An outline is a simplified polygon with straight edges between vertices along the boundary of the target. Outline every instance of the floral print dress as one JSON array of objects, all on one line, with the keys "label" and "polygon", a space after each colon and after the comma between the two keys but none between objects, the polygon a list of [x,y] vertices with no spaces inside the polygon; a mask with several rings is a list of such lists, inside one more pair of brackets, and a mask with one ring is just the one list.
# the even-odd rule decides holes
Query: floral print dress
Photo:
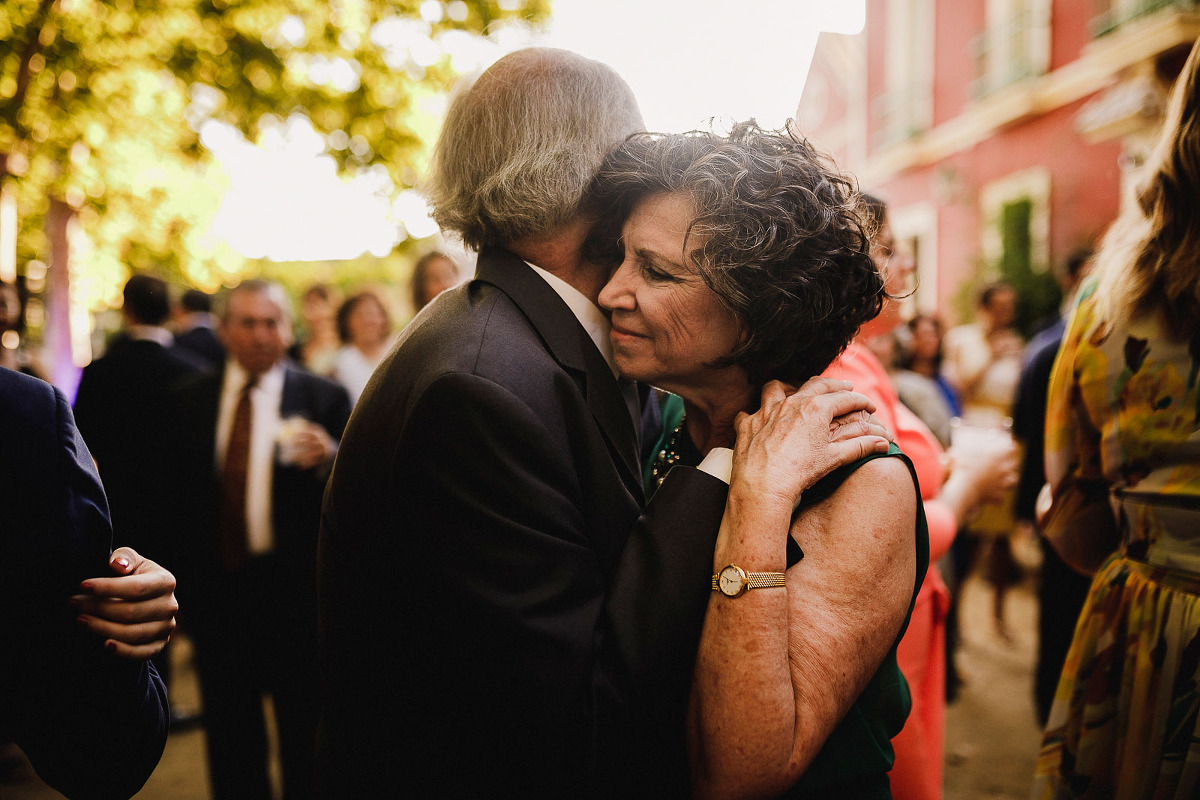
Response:
[{"label": "floral print dress", "polygon": [[1196,392],[1200,364],[1200,333],[1190,341],[1170,340],[1156,316],[1135,319],[1124,329],[1112,329],[1096,320],[1094,279],[1084,289],[1056,361],[1050,387],[1046,434],[1047,479],[1055,489],[1055,504],[1071,498],[1079,508],[1106,502],[1116,510],[1121,547],[1098,570],[1080,616],[1051,711],[1036,766],[1032,798],[1174,798],[1200,798],[1200,429],[1200,395]]}]

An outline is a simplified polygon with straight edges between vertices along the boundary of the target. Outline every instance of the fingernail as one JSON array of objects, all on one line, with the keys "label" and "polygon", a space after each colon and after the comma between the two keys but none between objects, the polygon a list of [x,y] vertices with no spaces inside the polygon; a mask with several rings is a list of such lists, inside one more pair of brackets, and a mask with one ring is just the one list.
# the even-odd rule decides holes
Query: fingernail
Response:
[{"label": "fingernail", "polygon": [[110,640],[105,642],[104,646],[106,650],[110,652],[115,652],[117,649],[117,644],[113,641]]},{"label": "fingernail", "polygon": [[81,606],[82,602],[81,598],[75,597],[71,597],[68,601],[71,606],[77,608]]},{"label": "fingernail", "polygon": [[879,452],[884,452],[890,449],[890,445],[888,441],[884,440],[876,443],[876,450]]},{"label": "fingernail", "polygon": [[79,615],[76,620],[77,625],[82,628],[86,628],[90,620],[89,616],[83,615]]},{"label": "fingernail", "polygon": [[129,568],[130,562],[126,557],[122,556],[113,559],[112,564],[123,569]]},{"label": "fingernail", "polygon": [[94,589],[94,584],[89,581],[84,581],[79,585],[80,591],[91,593]]}]

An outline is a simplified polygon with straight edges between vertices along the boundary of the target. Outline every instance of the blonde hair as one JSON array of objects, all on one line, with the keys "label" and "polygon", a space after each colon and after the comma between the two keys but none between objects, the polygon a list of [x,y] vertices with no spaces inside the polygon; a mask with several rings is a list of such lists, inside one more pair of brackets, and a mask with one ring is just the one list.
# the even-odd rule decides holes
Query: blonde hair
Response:
[{"label": "blonde hair", "polygon": [[1098,320],[1115,327],[1125,326],[1132,318],[1155,311],[1162,313],[1167,333],[1180,338],[1200,327],[1200,42],[1193,47],[1173,90],[1159,138],[1145,166],[1136,201],[1123,211],[1107,232],[1094,262],[1098,281],[1096,296]]},{"label": "blonde hair", "polygon": [[477,249],[485,245],[506,244],[525,237],[544,237],[579,215],[584,191],[606,153],[644,125],[634,97],[626,82],[608,66],[561,49],[528,48],[504,56],[477,78],[464,83],[455,93],[434,150],[427,187],[434,218],[444,230],[460,233],[466,246]]}]

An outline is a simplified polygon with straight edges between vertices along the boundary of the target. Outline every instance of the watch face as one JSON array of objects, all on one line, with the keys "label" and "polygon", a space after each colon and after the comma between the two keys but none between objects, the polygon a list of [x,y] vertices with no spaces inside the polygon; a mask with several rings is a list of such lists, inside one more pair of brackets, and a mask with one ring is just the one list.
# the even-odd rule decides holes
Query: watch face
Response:
[{"label": "watch face", "polygon": [[734,597],[740,594],[744,589],[746,582],[746,578],[744,573],[738,566],[730,565],[722,569],[719,575],[719,587],[722,593],[730,597]]}]

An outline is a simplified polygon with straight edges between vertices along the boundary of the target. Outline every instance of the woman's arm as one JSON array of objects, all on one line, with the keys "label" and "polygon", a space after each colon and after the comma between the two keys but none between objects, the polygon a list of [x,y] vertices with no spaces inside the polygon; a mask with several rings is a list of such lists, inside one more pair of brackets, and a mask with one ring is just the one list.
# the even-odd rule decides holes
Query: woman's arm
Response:
[{"label": "woman's arm", "polygon": [[[855,472],[831,497],[802,514],[791,529],[807,555],[787,572],[787,588],[755,589],[733,599],[715,592],[710,599],[695,670],[688,726],[694,790],[700,796],[773,796],[793,785],[878,667],[897,636],[911,602],[915,577],[915,491],[906,466],[897,459],[874,459]],[[777,479],[789,472],[803,488],[809,487],[813,454],[821,448],[819,439],[789,439],[781,433],[749,424],[758,414],[739,423],[734,475],[714,557],[714,572],[731,562],[750,572],[783,572],[793,501]],[[797,457],[790,464],[783,455],[789,452]]]},{"label": "woman's arm", "polygon": [[1094,300],[1088,295],[1081,300],[1070,320],[1052,370],[1048,394],[1044,452],[1046,481],[1051,488],[1053,500],[1049,510],[1039,521],[1044,535],[1065,562],[1081,573],[1090,576],[1120,544],[1120,534],[1109,500],[1110,485],[1104,474],[1101,452],[1101,434],[1091,417],[1076,373],[1082,369],[1087,336],[1094,327]]}]

